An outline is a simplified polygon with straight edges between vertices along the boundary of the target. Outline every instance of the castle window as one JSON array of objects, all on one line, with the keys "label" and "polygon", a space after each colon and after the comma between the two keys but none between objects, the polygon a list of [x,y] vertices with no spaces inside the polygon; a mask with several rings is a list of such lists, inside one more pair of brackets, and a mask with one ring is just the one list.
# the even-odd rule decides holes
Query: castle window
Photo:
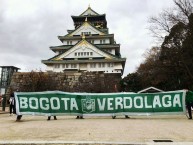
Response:
[{"label": "castle window", "polygon": [[112,63],[108,63],[108,67],[113,67],[115,65]]},{"label": "castle window", "polygon": [[68,68],[68,64],[63,64],[62,67],[64,68]]},{"label": "castle window", "polygon": [[67,41],[67,45],[72,45],[72,41]]},{"label": "castle window", "polygon": [[100,63],[98,64],[99,68],[104,68],[105,67],[105,63]]},{"label": "castle window", "polygon": [[115,66],[114,65],[114,63],[111,63],[111,67]]},{"label": "castle window", "polygon": [[75,52],[74,55],[77,56],[92,56],[93,54],[93,52]]},{"label": "castle window", "polygon": [[99,68],[101,68],[101,63],[98,64]]},{"label": "castle window", "polygon": [[56,68],[60,68],[60,64],[55,64],[54,67]]},{"label": "castle window", "polygon": [[104,68],[105,67],[105,63],[99,63],[98,67],[99,65],[99,68]]},{"label": "castle window", "polygon": [[100,44],[105,44],[105,42],[106,44],[105,39],[101,39],[100,42]]},{"label": "castle window", "polygon": [[96,63],[91,63],[90,66],[90,68],[96,68]]},{"label": "castle window", "polygon": [[110,63],[107,63],[107,66],[110,67]]},{"label": "castle window", "polygon": [[91,35],[91,32],[81,32],[81,35],[84,35],[82,34],[87,35]]},{"label": "castle window", "polygon": [[75,64],[71,64],[71,68],[76,68],[78,66]]}]

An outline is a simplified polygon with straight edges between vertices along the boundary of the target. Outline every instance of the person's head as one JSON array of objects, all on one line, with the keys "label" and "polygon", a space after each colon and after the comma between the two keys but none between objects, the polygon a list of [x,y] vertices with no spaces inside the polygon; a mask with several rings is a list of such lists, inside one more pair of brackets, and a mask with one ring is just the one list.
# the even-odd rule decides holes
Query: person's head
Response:
[{"label": "person's head", "polygon": [[10,96],[13,97],[14,97],[14,92],[12,92]]}]

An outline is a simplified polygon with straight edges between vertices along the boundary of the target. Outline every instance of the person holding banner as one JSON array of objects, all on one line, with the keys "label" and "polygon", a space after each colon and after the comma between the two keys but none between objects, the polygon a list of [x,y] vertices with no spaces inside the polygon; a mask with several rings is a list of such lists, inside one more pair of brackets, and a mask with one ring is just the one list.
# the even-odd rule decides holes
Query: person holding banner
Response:
[{"label": "person holding banner", "polygon": [[12,92],[10,96],[9,102],[10,104],[10,116],[14,113],[15,115],[15,102],[14,93]]},{"label": "person holding banner", "polygon": [[0,107],[1,105],[2,100],[3,102],[3,99],[0,93]]},{"label": "person holding banner", "polygon": [[[51,115],[50,117],[49,115],[47,120],[49,121],[51,119]],[[56,116],[54,116],[54,120],[57,120]]]},{"label": "person holding banner", "polygon": [[[16,111],[16,103],[14,105],[14,112],[13,113],[17,115],[16,121],[20,121],[22,117],[22,115],[18,115]],[[11,96],[13,96],[14,98],[15,103],[16,101],[15,100],[14,92],[12,92]],[[17,93],[19,90],[16,90]]]},{"label": "person holding banner", "polygon": [[22,117],[22,115],[17,115],[17,117],[16,121],[20,121]]},{"label": "person holding banner", "polygon": [[186,98],[186,103],[188,111],[189,117],[189,119],[192,119],[192,112],[191,108],[193,107],[193,92],[188,90],[187,89]]},{"label": "person holding banner", "polygon": [[84,119],[83,116],[84,115],[80,115],[75,118],[77,119]]}]

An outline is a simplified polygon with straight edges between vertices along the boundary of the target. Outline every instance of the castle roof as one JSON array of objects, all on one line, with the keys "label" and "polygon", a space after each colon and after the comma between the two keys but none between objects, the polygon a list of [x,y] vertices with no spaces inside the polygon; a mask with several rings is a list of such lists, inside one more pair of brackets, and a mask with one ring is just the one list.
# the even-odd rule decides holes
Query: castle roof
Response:
[{"label": "castle roof", "polygon": [[104,55],[105,53],[107,58],[112,58],[110,59],[115,58],[119,58],[119,57],[110,53],[106,51],[105,51],[97,46],[92,44],[92,43],[89,42],[84,39],[83,40],[79,42],[75,45],[70,48],[65,52],[61,54],[59,54],[47,60],[52,60],[59,59],[59,57],[61,61],[61,57],[66,53],[67,53],[72,49],[78,46],[82,45],[82,43],[86,43],[93,47],[99,51],[104,53]]},{"label": "castle roof", "polygon": [[79,16],[92,15],[99,15],[97,12],[92,9],[91,10],[90,4],[88,7],[84,12],[79,15]]}]

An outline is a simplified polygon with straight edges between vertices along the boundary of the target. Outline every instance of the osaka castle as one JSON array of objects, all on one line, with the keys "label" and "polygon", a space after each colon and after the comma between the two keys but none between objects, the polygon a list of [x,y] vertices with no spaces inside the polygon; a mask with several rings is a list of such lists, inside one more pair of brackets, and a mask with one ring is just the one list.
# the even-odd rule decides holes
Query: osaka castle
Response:
[{"label": "osaka castle", "polygon": [[41,60],[47,66],[46,71],[59,72],[90,72],[116,73],[123,74],[124,69],[126,60],[126,58],[122,58],[120,52],[120,44],[117,44],[114,38],[114,34],[110,34],[107,26],[106,15],[104,14],[99,14],[93,10],[89,6],[83,13],[78,16],[71,16],[74,23],[74,30],[67,30],[67,34],[63,36],[58,36],[58,38],[62,43],[62,45],[56,46],[51,46],[50,48],[55,54],[55,56],[47,60]]}]

